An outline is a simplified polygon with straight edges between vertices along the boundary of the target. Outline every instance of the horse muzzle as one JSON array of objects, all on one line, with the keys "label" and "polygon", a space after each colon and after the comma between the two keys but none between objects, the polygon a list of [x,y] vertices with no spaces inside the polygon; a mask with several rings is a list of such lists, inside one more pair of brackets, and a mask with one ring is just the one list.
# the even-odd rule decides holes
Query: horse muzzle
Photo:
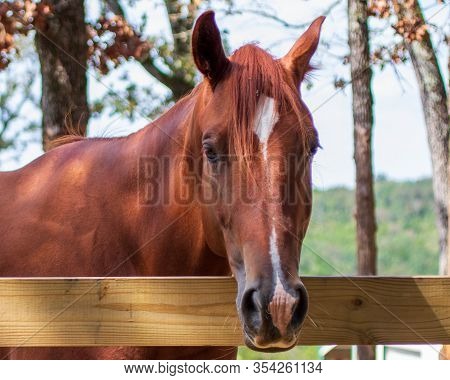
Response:
[{"label": "horse muzzle", "polygon": [[266,290],[262,287],[248,287],[243,294],[240,306],[240,315],[243,325],[246,345],[253,350],[271,352],[276,352],[289,350],[296,345],[300,330],[307,313],[308,305],[308,297],[306,289],[300,281],[295,287],[284,288],[281,283],[277,283],[274,289]]}]

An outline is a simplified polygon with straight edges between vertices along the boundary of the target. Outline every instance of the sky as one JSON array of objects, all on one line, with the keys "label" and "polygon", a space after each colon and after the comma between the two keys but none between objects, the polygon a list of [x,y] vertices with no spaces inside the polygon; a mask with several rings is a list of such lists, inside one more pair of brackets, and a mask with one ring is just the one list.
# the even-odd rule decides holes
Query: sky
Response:
[{"label": "sky", "polygon": [[[302,89],[304,101],[311,110],[323,149],[318,151],[313,164],[313,182],[316,188],[321,189],[337,186],[353,187],[355,177],[353,157],[353,131],[351,107],[351,90],[350,85],[340,91],[336,90],[333,84],[335,76],[349,78],[349,67],[342,65],[340,57],[347,52],[347,23],[345,9],[347,1],[343,1],[329,13],[322,30],[322,40],[328,42],[329,46],[320,45],[313,62],[317,68],[311,80],[312,86],[310,90]],[[374,68],[373,86],[375,119],[373,141],[374,173],[396,180],[409,180],[431,176],[431,169],[426,132],[415,75],[410,64],[383,69]],[[213,0],[212,7],[217,11],[216,19],[220,28],[226,35],[232,51],[245,43],[256,42],[279,58],[286,53],[304,29],[286,28],[276,22],[253,15],[224,16],[223,2]],[[235,4],[240,8],[262,10],[295,24],[306,24],[321,14],[335,1],[329,0],[290,1],[281,0],[266,2],[270,7],[255,1],[236,0]],[[155,81],[136,63],[127,63],[112,75],[100,79],[92,72],[88,74],[90,99],[99,98],[125,70],[136,83],[151,85],[163,94],[165,89]],[[134,7],[127,10],[129,19],[138,23],[143,13],[147,13],[149,18],[147,33],[168,35],[169,28],[163,6],[154,1],[140,0]],[[143,127],[149,122],[144,118],[138,118],[132,122],[124,118],[105,115],[98,119],[91,119],[89,126],[89,135],[124,135]],[[427,20],[440,26],[448,24],[449,6],[437,5],[435,0],[421,1]],[[42,153],[38,143],[29,145],[18,160],[2,157],[2,170],[10,170],[22,166]],[[373,35],[372,46],[392,38],[392,31],[382,22],[372,21],[371,27],[381,31]],[[438,55],[441,70],[448,82],[446,66],[448,49],[441,45]],[[94,2],[89,2],[88,14],[94,17],[97,11]],[[436,47],[439,35],[433,35]]]}]

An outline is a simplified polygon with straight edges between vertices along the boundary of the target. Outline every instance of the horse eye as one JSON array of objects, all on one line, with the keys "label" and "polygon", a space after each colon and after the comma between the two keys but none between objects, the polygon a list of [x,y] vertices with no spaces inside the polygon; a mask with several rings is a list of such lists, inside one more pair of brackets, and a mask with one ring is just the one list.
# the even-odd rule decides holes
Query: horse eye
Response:
[{"label": "horse eye", "polygon": [[203,147],[205,154],[207,158],[210,163],[216,163],[218,160],[218,155],[214,148],[212,146],[205,144]]},{"label": "horse eye", "polygon": [[313,157],[314,157],[320,147],[320,149],[322,148],[319,142],[317,142],[313,144],[310,149],[308,156],[312,158]]}]

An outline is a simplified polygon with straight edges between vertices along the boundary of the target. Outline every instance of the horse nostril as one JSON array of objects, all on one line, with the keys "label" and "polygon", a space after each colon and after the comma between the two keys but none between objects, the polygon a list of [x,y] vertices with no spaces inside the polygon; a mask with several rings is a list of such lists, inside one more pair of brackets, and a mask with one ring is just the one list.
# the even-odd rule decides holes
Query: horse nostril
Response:
[{"label": "horse nostril", "polygon": [[259,298],[259,294],[258,290],[254,288],[250,288],[245,291],[242,300],[241,307],[242,315],[249,329],[256,332],[261,324],[261,304]]},{"label": "horse nostril", "polygon": [[294,309],[291,321],[291,325],[294,330],[299,329],[302,324],[306,316],[308,309],[308,294],[305,287],[301,283],[296,289],[297,294],[298,296],[298,300]]}]

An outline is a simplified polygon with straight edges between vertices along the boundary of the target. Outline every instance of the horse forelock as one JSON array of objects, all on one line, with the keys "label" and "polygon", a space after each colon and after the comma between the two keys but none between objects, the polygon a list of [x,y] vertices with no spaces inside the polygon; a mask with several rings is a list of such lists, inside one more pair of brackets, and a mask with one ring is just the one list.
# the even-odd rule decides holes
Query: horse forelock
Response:
[{"label": "horse forelock", "polygon": [[293,132],[301,135],[301,141],[307,144],[310,138],[308,128],[305,127],[305,110],[301,110],[299,92],[292,80],[291,82],[280,62],[264,50],[253,44],[248,44],[238,49],[229,59],[232,63],[230,71],[225,80],[229,81],[226,88],[230,89],[229,107],[227,107],[229,135],[229,153],[235,155],[242,162],[246,164],[252,155],[255,141],[254,124],[259,112],[260,105],[259,100],[265,96],[273,99],[276,107],[281,113],[291,111],[296,115],[297,121],[294,125],[285,125],[286,132],[285,136],[289,137],[288,128]]}]

